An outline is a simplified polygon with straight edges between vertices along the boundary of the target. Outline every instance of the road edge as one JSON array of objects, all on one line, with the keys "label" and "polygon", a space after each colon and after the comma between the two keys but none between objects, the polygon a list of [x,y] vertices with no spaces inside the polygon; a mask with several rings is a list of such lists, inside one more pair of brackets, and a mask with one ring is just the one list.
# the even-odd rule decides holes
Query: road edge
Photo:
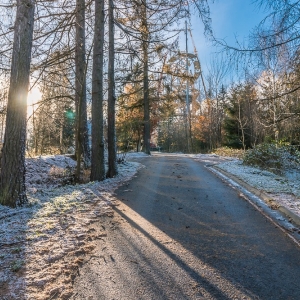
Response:
[{"label": "road edge", "polygon": [[224,181],[228,183],[232,188],[240,192],[240,196],[246,200],[259,211],[268,219],[282,230],[300,247],[300,218],[295,214],[286,208],[280,205],[273,199],[265,193],[251,186],[236,176],[223,170],[216,165],[205,165],[205,167],[213,173]]}]

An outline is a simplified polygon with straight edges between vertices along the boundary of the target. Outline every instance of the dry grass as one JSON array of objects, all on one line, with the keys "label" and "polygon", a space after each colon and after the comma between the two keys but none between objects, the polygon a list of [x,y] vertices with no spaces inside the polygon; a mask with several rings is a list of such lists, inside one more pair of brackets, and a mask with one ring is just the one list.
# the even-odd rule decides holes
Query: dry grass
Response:
[{"label": "dry grass", "polygon": [[213,153],[220,156],[232,157],[242,159],[244,155],[244,150],[240,149],[235,149],[227,147],[221,147],[214,150]]}]

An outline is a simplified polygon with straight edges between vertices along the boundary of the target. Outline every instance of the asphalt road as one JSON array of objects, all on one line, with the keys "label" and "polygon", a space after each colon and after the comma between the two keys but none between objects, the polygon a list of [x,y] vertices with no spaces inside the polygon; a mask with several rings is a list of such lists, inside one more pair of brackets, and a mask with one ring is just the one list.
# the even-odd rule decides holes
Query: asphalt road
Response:
[{"label": "asphalt road", "polygon": [[202,163],[196,162],[189,158],[169,155],[155,155],[140,161],[147,167],[140,170],[137,176],[129,184],[118,189],[115,196],[122,203],[115,208],[115,217],[106,225],[107,237],[98,246],[97,255],[85,264],[75,282],[76,289],[74,299],[134,299],[175,299],[300,299],[300,249],[278,228],[258,212],[234,190],[206,169]]}]

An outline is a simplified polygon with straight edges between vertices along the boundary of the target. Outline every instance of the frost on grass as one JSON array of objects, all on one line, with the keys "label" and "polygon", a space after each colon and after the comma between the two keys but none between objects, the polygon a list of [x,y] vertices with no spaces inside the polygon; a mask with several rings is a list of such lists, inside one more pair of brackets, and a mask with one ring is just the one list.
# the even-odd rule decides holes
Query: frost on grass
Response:
[{"label": "frost on grass", "polygon": [[143,152],[127,152],[125,155],[126,159],[127,157],[130,158],[147,158],[148,156],[148,158],[151,156]]},{"label": "frost on grass", "polygon": [[234,161],[238,160],[234,157],[218,155],[214,153],[210,154],[194,154],[189,156],[193,158],[197,161],[199,161],[211,164],[217,164],[223,162],[230,161]]},{"label": "frost on grass", "polygon": [[49,299],[53,298],[68,299],[72,294],[72,283],[78,271],[78,267],[84,260],[87,254],[93,250],[94,246],[93,241],[106,235],[101,228],[91,229],[90,225],[98,221],[103,216],[109,216],[113,214],[112,206],[117,203],[112,193],[118,186],[132,177],[140,167],[139,163],[126,163],[119,165],[119,176],[100,182],[92,182],[82,185],[65,185],[66,175],[74,166],[74,162],[70,158],[62,156],[47,156],[47,157],[27,159],[27,176],[26,181],[29,201],[28,205],[16,209],[0,206],[0,291],[1,299]]},{"label": "frost on grass", "polygon": [[243,164],[256,167],[273,172],[273,173],[282,175],[286,173],[286,171],[293,170],[300,170],[300,153],[297,148],[297,147],[289,145],[290,146],[283,146],[272,144],[265,143],[256,146],[252,149],[247,150],[243,158]]},{"label": "frost on grass", "polygon": [[33,158],[26,158],[26,183],[28,191],[35,191],[39,189],[43,189],[48,187],[58,187],[70,183],[71,175],[76,166],[76,162],[68,156],[60,155],[50,155],[46,156],[42,156]]}]

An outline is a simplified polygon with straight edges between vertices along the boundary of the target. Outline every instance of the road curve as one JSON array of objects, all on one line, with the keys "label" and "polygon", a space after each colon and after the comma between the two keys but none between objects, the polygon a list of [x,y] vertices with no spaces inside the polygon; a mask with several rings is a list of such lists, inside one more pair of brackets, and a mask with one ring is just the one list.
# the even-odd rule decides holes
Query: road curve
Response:
[{"label": "road curve", "polygon": [[279,229],[258,212],[232,189],[205,168],[203,164],[183,156],[169,155],[156,155],[143,159],[142,163],[146,165],[130,183],[118,189],[115,197],[120,200],[120,205],[115,208],[115,217],[106,225],[107,237],[98,244],[97,254],[84,265],[75,281],[75,293],[72,299],[114,299],[121,300],[150,299],[157,300],[172,299],[176,300],[187,299],[300,299],[300,249]]}]

